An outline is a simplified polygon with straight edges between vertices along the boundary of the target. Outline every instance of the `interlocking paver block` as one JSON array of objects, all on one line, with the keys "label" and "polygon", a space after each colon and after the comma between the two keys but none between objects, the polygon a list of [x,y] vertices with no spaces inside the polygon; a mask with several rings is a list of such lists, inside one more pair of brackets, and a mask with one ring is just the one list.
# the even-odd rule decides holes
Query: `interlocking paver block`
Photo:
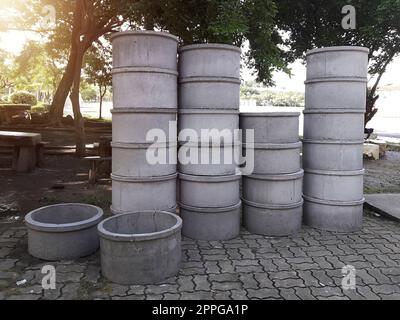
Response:
[{"label": "interlocking paver block", "polygon": [[210,290],[210,287],[211,285],[208,279],[208,276],[206,275],[196,275],[193,277],[193,281],[195,285],[195,290],[202,291],[202,290],[206,291]]},{"label": "interlocking paver block", "polygon": [[249,299],[269,299],[274,298],[279,299],[280,297],[279,292],[277,289],[273,288],[263,288],[259,289],[247,289]]}]

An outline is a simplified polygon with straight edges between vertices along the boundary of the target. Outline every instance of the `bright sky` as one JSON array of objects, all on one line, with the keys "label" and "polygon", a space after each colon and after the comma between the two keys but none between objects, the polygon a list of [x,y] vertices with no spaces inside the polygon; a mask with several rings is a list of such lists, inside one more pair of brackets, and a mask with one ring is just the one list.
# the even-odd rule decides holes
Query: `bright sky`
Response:
[{"label": "bright sky", "polygon": [[[306,73],[305,65],[301,61],[297,61],[290,66],[292,70],[292,78],[283,72],[276,72],[273,78],[276,84],[276,89],[288,91],[304,91],[304,84]],[[18,54],[23,47],[25,42],[29,39],[35,38],[35,35],[30,32],[12,31],[0,33],[0,47],[14,54]],[[380,86],[393,85],[399,88],[400,84],[400,55],[388,66],[386,73],[383,75]],[[242,72],[242,76],[246,81],[254,80],[250,70],[244,69]]]}]

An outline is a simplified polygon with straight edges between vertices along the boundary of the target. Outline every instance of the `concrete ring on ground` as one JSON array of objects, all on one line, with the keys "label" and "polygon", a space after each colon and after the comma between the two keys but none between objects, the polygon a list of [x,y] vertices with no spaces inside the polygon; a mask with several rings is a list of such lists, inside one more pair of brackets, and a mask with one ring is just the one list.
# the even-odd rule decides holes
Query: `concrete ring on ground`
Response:
[{"label": "concrete ring on ground", "polygon": [[98,225],[98,230],[100,237],[101,259],[101,265],[102,273],[108,280],[120,284],[153,284],[175,275],[178,273],[181,260],[181,234],[182,222],[181,218],[174,214],[163,211],[138,211],[114,216],[106,219]]},{"label": "concrete ring on ground", "polygon": [[239,203],[233,206],[216,208],[203,207],[203,208],[189,206],[180,203],[180,214],[184,222],[182,232],[184,236],[194,239],[199,240],[217,241],[220,240],[229,240],[239,236],[240,230],[240,223],[241,201]]},{"label": "concrete ring on ground", "polygon": [[251,233],[259,234],[269,236],[287,236],[298,232],[301,228],[302,222],[303,200],[295,204],[281,205],[267,205],[254,203],[246,200],[247,199],[242,199],[243,205],[243,226]]},{"label": "concrete ring on ground", "polygon": [[89,255],[96,251],[99,246],[99,238],[97,232],[96,227],[103,217],[103,209],[92,205],[76,203],[64,203],[39,208],[30,212],[26,215],[25,220],[28,230],[28,250],[31,255],[40,259],[53,261],[58,260],[70,260]]}]

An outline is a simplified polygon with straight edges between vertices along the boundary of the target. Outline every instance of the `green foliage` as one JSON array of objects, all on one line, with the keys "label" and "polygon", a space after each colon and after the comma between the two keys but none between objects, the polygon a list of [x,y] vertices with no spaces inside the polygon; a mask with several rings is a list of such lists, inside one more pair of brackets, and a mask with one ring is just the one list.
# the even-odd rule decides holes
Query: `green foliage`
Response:
[{"label": "green foliage", "polygon": [[13,93],[10,97],[10,101],[14,104],[27,104],[33,106],[37,104],[37,100],[36,96],[28,92],[24,91],[20,91]]},{"label": "green foliage", "polygon": [[81,85],[80,91],[82,99],[86,102],[96,101],[98,93],[97,92],[96,88],[91,84],[86,82],[82,82]]},{"label": "green foliage", "polygon": [[241,85],[241,91],[240,95],[242,99],[248,99],[255,100],[258,106],[277,106],[281,107],[285,106],[292,107],[304,107],[305,102],[305,98],[304,93],[300,92],[290,91],[278,91],[266,90],[266,87],[261,84],[253,82],[246,82]]},{"label": "green foliage", "polygon": [[99,94],[102,98],[106,92],[107,87],[111,86],[112,82],[112,77],[111,73],[112,67],[112,57],[111,48],[108,46],[104,46],[94,45],[87,53],[85,56],[84,67],[84,72],[85,80],[90,84],[96,85],[99,89]]},{"label": "green foliage", "polygon": [[273,72],[279,70],[288,72],[287,63],[291,61],[289,56],[277,46],[282,41],[277,31],[274,27],[274,18],[277,12],[274,0],[167,0],[159,1],[139,0],[131,5],[131,11],[136,21],[151,21],[150,25],[162,30],[167,30],[179,37],[183,45],[198,43],[221,43],[241,46],[245,44],[249,46],[249,51],[246,57],[246,64],[256,72],[257,80],[267,85],[273,85],[272,77]]},{"label": "green foliage", "polygon": [[49,111],[49,106],[44,103],[40,101],[36,104],[36,105],[31,107],[31,112],[34,113],[44,113]]},{"label": "green foliage", "polygon": [[[290,49],[295,57],[304,57],[304,53],[308,50],[317,47],[344,45],[364,46],[370,49],[369,57],[371,62],[369,73],[375,75],[384,72],[387,65],[400,51],[400,0],[354,0],[350,2],[346,0],[334,0],[330,1],[320,0],[301,0],[297,1],[287,0],[276,0],[279,12],[276,18],[278,27],[282,30],[287,32],[288,37],[285,43]],[[356,10],[356,30],[344,30],[341,25],[343,16],[340,9],[347,4],[353,5]]]},{"label": "green foliage", "polygon": [[7,61],[11,58],[9,53],[8,53],[2,49],[0,49],[0,94],[5,94],[7,93],[7,89],[12,85],[12,83],[10,79],[11,68],[9,63]]},{"label": "green foliage", "polygon": [[20,55],[15,58],[14,63],[14,68],[12,73],[14,85],[18,90],[41,91],[54,92],[61,77],[62,68],[60,66],[58,59],[55,57],[46,44],[31,41],[26,43]]},{"label": "green foliage", "polygon": [[252,87],[246,86],[241,86],[240,91],[240,96],[244,98],[253,98],[254,96],[258,96],[260,94],[258,90]]},{"label": "green foliage", "polygon": [[258,106],[277,106],[284,107],[282,106],[295,107],[304,107],[304,94],[299,92],[284,92],[270,91],[268,90],[261,93],[255,97]]},{"label": "green foliage", "polygon": [[7,95],[3,95],[5,96],[1,96],[0,101],[1,104],[5,104],[10,103],[9,100],[9,96]]},{"label": "green foliage", "polygon": [[[320,0],[301,0],[297,1],[285,0],[276,0],[279,11],[276,19],[278,27],[286,32],[287,38],[285,43],[292,53],[293,57],[304,57],[307,50],[318,47],[349,45],[366,47],[370,49],[369,56],[369,73],[373,81],[370,89],[367,94],[366,104],[365,125],[376,113],[375,103],[379,96],[376,93],[380,80],[388,65],[400,52],[400,0],[354,0],[350,2],[346,0],[334,0],[330,1]],[[344,30],[341,25],[343,16],[340,11],[349,3],[356,8],[356,29]]]}]

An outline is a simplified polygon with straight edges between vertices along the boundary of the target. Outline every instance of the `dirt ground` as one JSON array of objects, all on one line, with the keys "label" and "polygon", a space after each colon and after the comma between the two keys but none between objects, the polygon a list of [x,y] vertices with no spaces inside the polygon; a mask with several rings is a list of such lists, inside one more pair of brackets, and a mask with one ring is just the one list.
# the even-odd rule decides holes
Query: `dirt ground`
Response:
[{"label": "dirt ground", "polygon": [[378,160],[364,160],[364,165],[366,173],[364,180],[364,189],[365,193],[400,193],[400,152],[392,151],[387,151],[384,157]]},{"label": "dirt ground", "polygon": [[[0,154],[0,223],[15,223],[22,222],[25,215],[31,210],[43,206],[63,202],[80,202],[93,204],[102,207],[107,215],[111,201],[111,182],[103,175],[100,180],[96,185],[87,184],[89,168],[89,163],[84,160],[76,158],[73,154],[53,155],[46,155],[43,168],[38,168],[30,173],[16,173],[11,170],[11,156],[6,154]],[[74,144],[73,132],[53,131],[49,132],[42,132],[42,140],[47,141],[53,146],[69,146]],[[96,134],[90,133],[88,137],[87,143],[92,143],[99,140],[100,134]]]}]

